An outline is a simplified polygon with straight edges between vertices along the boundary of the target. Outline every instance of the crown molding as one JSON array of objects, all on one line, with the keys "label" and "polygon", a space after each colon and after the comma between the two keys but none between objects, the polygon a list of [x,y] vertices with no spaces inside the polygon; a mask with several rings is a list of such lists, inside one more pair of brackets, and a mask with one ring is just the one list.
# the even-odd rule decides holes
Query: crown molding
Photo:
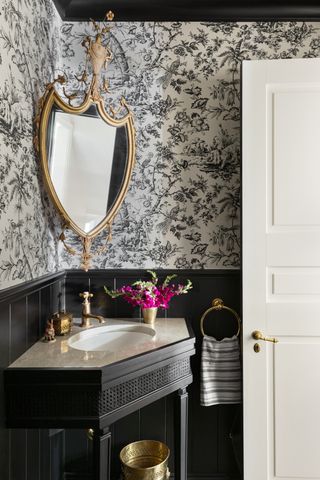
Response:
[{"label": "crown molding", "polygon": [[[250,21],[320,21],[320,2],[313,0],[304,3],[296,0],[290,2],[282,0],[278,1],[246,0],[239,1],[235,0],[201,0],[197,2],[189,0],[138,0],[134,3],[129,0],[109,0],[107,8],[115,12],[115,21],[199,21],[203,22]],[[100,0],[90,0],[53,0],[63,20],[70,21],[86,21],[92,18],[96,20],[102,20],[106,12],[106,4]]]}]

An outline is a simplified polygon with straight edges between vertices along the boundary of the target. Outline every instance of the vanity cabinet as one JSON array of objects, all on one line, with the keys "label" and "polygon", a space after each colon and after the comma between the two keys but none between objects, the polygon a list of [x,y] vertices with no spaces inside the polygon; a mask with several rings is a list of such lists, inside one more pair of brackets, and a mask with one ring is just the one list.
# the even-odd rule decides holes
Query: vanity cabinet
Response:
[{"label": "vanity cabinet", "polygon": [[[121,418],[171,393],[176,391],[175,418],[175,478],[182,480],[187,479],[187,446],[188,400],[187,386],[192,382],[192,374],[190,366],[190,358],[195,352],[194,346],[195,340],[192,332],[184,319],[169,319],[157,319],[154,329],[156,333],[155,337],[138,346],[128,344],[127,348],[110,355],[107,351],[91,351],[77,350],[70,347],[68,337],[58,337],[54,344],[49,344],[39,341],[5,370],[4,381],[6,401],[6,420],[8,428],[65,428],[94,429],[94,480],[110,479],[111,425]],[[80,327],[74,327],[72,335],[80,331]],[[111,324],[118,325],[121,320],[112,320]],[[129,323],[133,319],[121,321]]]}]

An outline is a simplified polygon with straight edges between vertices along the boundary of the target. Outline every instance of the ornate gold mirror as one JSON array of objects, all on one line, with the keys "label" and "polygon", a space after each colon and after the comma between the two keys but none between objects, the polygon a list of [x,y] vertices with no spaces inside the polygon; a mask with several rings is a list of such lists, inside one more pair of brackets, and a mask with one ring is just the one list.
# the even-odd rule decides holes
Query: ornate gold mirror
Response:
[{"label": "ornate gold mirror", "polygon": [[[108,106],[108,112],[102,93],[108,93],[107,81],[101,79],[101,71],[113,57],[107,42],[110,29],[105,23],[98,24],[93,22],[95,33],[94,38],[86,37],[82,43],[87,53],[87,63],[91,64],[92,78],[86,91],[83,102],[73,107],[72,102],[79,102],[80,91],[68,93],[65,86],[66,80],[64,76],[60,76],[47,86],[45,95],[40,102],[39,114],[36,120],[37,127],[36,144],[39,152],[46,188],[55,206],[63,218],[63,228],[60,238],[69,253],[76,254],[75,250],[67,246],[64,229],[70,228],[80,236],[82,243],[82,268],[88,270],[92,256],[91,249],[92,240],[104,229],[108,230],[107,241],[111,239],[111,230],[112,222],[124,199],[129,185],[135,158],[135,138],[133,117],[123,97],[118,109]],[[87,85],[89,74],[86,69],[78,81],[82,86]],[[63,86],[64,100],[56,89],[56,84]],[[105,19],[112,20],[114,15],[109,11]]]}]

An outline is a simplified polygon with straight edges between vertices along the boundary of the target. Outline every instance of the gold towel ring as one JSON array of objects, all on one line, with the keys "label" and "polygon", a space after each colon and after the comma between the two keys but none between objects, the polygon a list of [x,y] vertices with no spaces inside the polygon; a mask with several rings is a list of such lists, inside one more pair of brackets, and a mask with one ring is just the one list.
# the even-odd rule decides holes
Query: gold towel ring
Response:
[{"label": "gold towel ring", "polygon": [[241,329],[241,321],[239,316],[236,311],[229,307],[225,306],[223,300],[219,298],[215,298],[212,302],[212,307],[211,307],[205,311],[200,320],[200,329],[203,336],[205,336],[203,325],[204,320],[208,313],[215,310],[220,310],[224,309],[232,313],[236,319],[237,320],[238,328],[236,335],[238,337]]}]

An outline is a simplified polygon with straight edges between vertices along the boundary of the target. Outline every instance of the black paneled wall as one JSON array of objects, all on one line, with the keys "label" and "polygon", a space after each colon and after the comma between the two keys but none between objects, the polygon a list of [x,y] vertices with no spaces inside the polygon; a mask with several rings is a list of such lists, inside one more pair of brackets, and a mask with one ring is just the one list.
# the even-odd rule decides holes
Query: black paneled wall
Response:
[{"label": "black paneled wall", "polygon": [[[191,323],[197,339],[197,353],[192,359],[194,382],[189,388],[189,479],[219,479],[240,478],[239,469],[236,457],[240,456],[241,444],[238,433],[235,437],[238,441],[236,450],[229,434],[242,407],[230,405],[200,407],[199,401],[200,359],[201,336],[199,328],[199,321],[203,312],[210,307],[213,298],[221,297],[228,306],[240,311],[240,272],[236,270],[170,271],[162,270],[158,272],[161,279],[168,273],[177,273],[182,280],[190,277],[194,286],[189,294],[173,298],[168,311],[160,311],[158,316],[179,317],[186,317]],[[78,293],[89,289],[94,295],[92,302],[92,311],[107,317],[130,317],[139,316],[139,309],[134,309],[121,299],[112,300],[104,294],[103,285],[114,288],[145,277],[145,272],[137,270],[93,270],[87,273],[77,270],[71,270],[66,273],[66,307],[78,318],[81,314],[81,300]],[[173,452],[173,398],[169,396],[125,418],[113,425],[112,434],[113,459],[112,472],[114,478],[119,478],[120,467],[118,457],[120,449],[129,442],[141,439],[156,439],[166,442]],[[71,479],[90,478],[91,454],[91,444],[84,432],[68,429],[65,433],[65,478]],[[231,315],[220,312],[209,317],[205,324],[207,333],[219,338],[232,335],[236,329],[235,322]]]},{"label": "black paneled wall", "polygon": [[57,480],[62,478],[63,472],[62,456],[63,438],[62,432],[58,432],[46,430],[9,430],[5,428],[4,419],[4,407],[2,375],[5,368],[23,353],[42,336],[45,328],[46,321],[53,312],[64,306],[64,273],[51,275],[4,290],[0,291],[0,365],[1,379],[0,402],[0,480]]}]

